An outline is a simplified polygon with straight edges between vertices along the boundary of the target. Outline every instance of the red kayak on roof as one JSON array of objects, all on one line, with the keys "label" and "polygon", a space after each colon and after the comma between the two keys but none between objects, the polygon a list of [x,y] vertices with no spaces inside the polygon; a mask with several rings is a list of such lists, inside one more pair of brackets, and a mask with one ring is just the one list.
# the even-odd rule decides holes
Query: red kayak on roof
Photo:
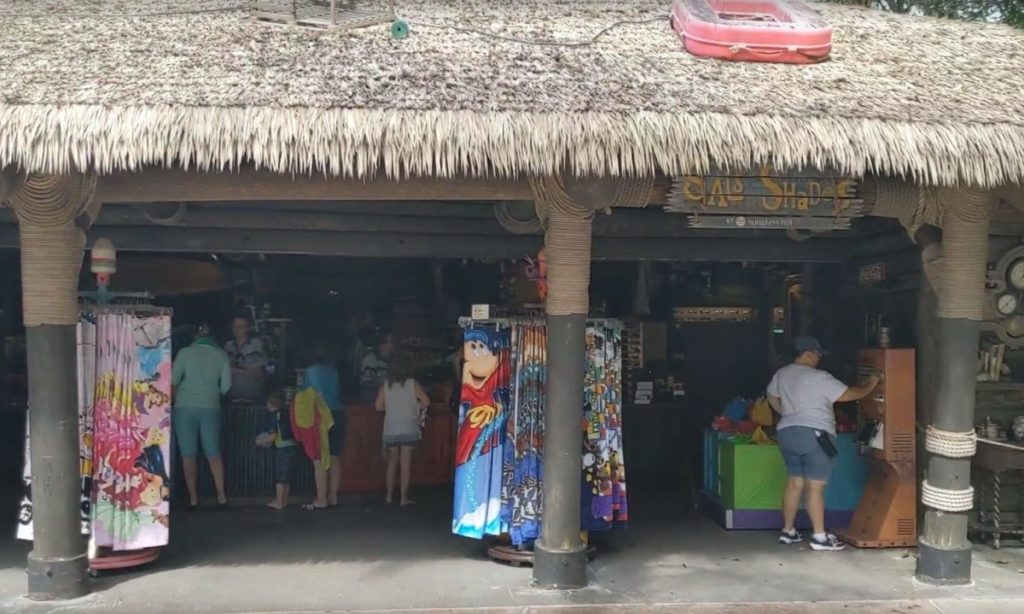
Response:
[{"label": "red kayak on roof", "polygon": [[729,60],[802,64],[821,62],[829,57],[832,44],[832,27],[816,12],[798,0],[675,0],[672,10],[672,24],[688,51],[696,56]]}]

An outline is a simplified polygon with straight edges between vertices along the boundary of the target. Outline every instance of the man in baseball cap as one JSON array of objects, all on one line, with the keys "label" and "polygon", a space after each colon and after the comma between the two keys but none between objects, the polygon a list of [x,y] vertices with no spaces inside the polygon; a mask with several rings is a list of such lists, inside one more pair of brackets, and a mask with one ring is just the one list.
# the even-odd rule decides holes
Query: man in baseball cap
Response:
[{"label": "man in baseball cap", "polygon": [[859,400],[869,395],[879,382],[879,376],[872,376],[864,386],[849,387],[817,366],[826,352],[816,337],[802,336],[795,340],[796,357],[793,363],[782,368],[775,374],[767,388],[768,402],[781,416],[777,432],[778,443],[787,469],[788,479],[783,502],[784,525],[778,541],[785,544],[800,543],[804,538],[795,530],[794,521],[806,487],[806,508],[814,529],[809,545],[816,551],[842,550],[845,546],[835,535],[825,530],[824,490],[830,476],[837,452],[836,421],[833,403]]},{"label": "man in baseball cap", "polygon": [[807,352],[811,352],[817,355],[819,358],[828,355],[828,351],[825,351],[817,338],[809,336],[801,336],[796,339],[794,344],[796,353],[799,356]]}]

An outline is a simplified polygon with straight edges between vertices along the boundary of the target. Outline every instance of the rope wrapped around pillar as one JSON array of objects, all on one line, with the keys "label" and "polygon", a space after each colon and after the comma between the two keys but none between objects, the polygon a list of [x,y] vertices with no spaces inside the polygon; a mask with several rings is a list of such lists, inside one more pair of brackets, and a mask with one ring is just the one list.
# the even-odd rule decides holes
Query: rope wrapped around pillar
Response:
[{"label": "rope wrapped around pillar", "polygon": [[970,188],[928,187],[920,189],[921,199],[933,212],[934,224],[943,227],[942,256],[938,263],[940,283],[937,292],[938,303],[936,323],[937,345],[936,390],[925,444],[929,453],[926,476],[921,485],[921,500],[925,508],[923,528],[919,541],[917,578],[931,584],[967,584],[971,577],[971,544],[968,538],[968,512],[974,504],[974,490],[971,484],[971,460],[976,448],[976,440],[971,431],[974,427],[977,356],[983,312],[988,249],[988,228],[993,199],[992,192]]},{"label": "rope wrapped around pillar", "polygon": [[544,476],[542,491],[543,509],[541,538],[535,546],[533,574],[535,585],[542,588],[559,589],[581,588],[587,584],[586,547],[580,538],[580,456],[584,440],[580,420],[583,403],[586,316],[589,310],[589,289],[591,258],[591,233],[596,201],[588,196],[592,185],[584,183],[585,192],[577,199],[570,196],[564,183],[556,176],[532,180],[538,214],[545,223],[545,249],[549,292],[546,299],[548,364],[544,424],[545,441],[543,458]]},{"label": "rope wrapped around pillar", "polygon": [[977,436],[974,430],[959,433],[944,431],[930,425],[926,429],[926,450],[930,453],[950,458],[970,458],[976,454],[977,444]]},{"label": "rope wrapped around pillar", "polygon": [[649,204],[651,196],[655,183],[655,179],[653,175],[639,178],[619,178],[612,207],[637,208],[641,208],[645,207]]},{"label": "rope wrapped around pillar", "polygon": [[[610,214],[613,208],[643,208],[649,204],[655,181],[654,176],[635,178],[617,178],[587,179],[575,182],[568,186],[564,185],[557,179],[551,179],[556,184],[550,190],[555,193],[562,192],[554,198],[567,197],[569,202],[578,202],[587,203],[589,210],[602,210]],[[525,210],[524,203],[506,201],[495,203],[494,208],[495,216],[504,229],[515,234],[532,234],[546,229],[549,207],[541,201],[539,194],[546,193],[546,179],[536,179],[531,182],[535,195],[535,201],[528,203],[533,210],[531,217],[520,217],[513,214],[514,209]]]},{"label": "rope wrapped around pillar", "polygon": [[[917,233],[925,225],[941,227],[943,223],[943,211],[939,203],[931,193],[908,181],[874,177],[865,181],[861,191],[865,201],[870,208],[869,215],[897,219],[904,228],[911,240],[916,242]],[[921,247],[922,266],[934,292],[938,296],[941,287],[942,249],[941,242]]]},{"label": "rope wrapped around pillar", "polygon": [[18,219],[21,247],[24,322],[26,327],[47,324],[74,325],[78,320],[77,291],[85,241],[84,228],[88,227],[96,216],[98,205],[94,199],[97,178],[93,175],[51,176],[28,176],[18,190],[10,198],[10,203]]},{"label": "rope wrapped around pillar", "polygon": [[546,221],[545,248],[549,292],[546,302],[546,310],[549,315],[586,315],[589,310],[589,292],[592,238],[592,225],[594,210],[588,206],[576,204],[566,191],[563,182],[558,178],[549,176],[531,181],[541,219]]},{"label": "rope wrapped around pillar", "polygon": [[[983,320],[985,274],[988,258],[988,227],[992,200],[990,191],[973,189],[927,188],[922,190],[922,198],[932,203],[942,215],[943,231],[942,290],[939,296],[938,317],[949,320],[967,320],[977,322]],[[951,459],[968,459],[974,455],[976,448],[976,438],[973,431],[966,430],[954,431],[933,424],[928,427],[926,438],[926,449],[933,455]],[[922,486],[922,503],[931,508],[946,512],[959,512],[971,509],[973,502],[973,488],[945,489],[937,487],[925,481]],[[973,407],[968,421],[958,420],[969,428],[973,422]],[[973,382],[973,371],[965,375]]]},{"label": "rope wrapped around pillar", "polygon": [[925,199],[936,204],[942,213],[941,225],[943,232],[942,292],[939,296],[938,316],[944,318],[963,318],[975,321],[983,321],[985,275],[988,259],[988,230],[993,194],[987,190],[967,188],[929,188],[922,191]]},{"label": "rope wrapped around pillar", "polygon": [[935,510],[952,513],[961,513],[969,511],[973,508],[974,498],[974,490],[972,486],[966,489],[943,489],[932,485],[925,479],[922,483],[921,500],[924,505]]},{"label": "rope wrapped around pillar", "polygon": [[873,216],[897,219],[906,230],[912,241],[919,228],[925,225],[941,226],[943,212],[938,203],[916,184],[903,180],[874,177],[865,181],[861,191],[863,198],[869,207],[868,213]]},{"label": "rope wrapped around pillar", "polygon": [[28,598],[38,600],[72,599],[88,593],[87,550],[81,536],[78,407],[76,376],[75,326],[78,320],[77,292],[85,242],[84,231],[97,216],[99,205],[95,200],[96,176],[79,174],[67,176],[29,175],[8,199],[19,223],[28,382],[29,426],[31,441],[31,474],[34,533],[33,548],[27,558]]}]

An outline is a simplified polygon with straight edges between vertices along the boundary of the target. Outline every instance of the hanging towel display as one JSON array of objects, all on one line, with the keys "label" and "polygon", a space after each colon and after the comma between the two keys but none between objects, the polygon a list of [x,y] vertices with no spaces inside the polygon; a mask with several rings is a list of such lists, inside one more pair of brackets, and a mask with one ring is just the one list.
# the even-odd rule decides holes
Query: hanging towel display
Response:
[{"label": "hanging towel display", "polygon": [[510,364],[510,330],[495,326],[466,329],[464,336],[464,361],[455,462],[455,494],[453,516],[453,533],[467,537],[480,538],[485,534],[497,535],[502,532],[501,504],[502,474],[511,371]]},{"label": "hanging towel display", "polygon": [[166,545],[168,541],[170,488],[169,458],[171,382],[171,318],[168,314],[146,315],[102,311],[96,314],[96,381],[94,390],[93,457],[94,464],[92,530],[96,545],[116,550],[133,550]]},{"label": "hanging towel display", "polygon": [[587,356],[584,385],[584,398],[583,481],[581,491],[581,528],[594,531],[623,527],[628,520],[628,512],[622,440],[621,365],[622,327],[599,324],[588,326],[586,333],[586,352]]},{"label": "hanging towel display", "polygon": [[[510,320],[503,330],[477,323],[465,331],[466,365],[463,382],[459,439],[457,443],[454,533],[470,537],[507,533],[514,546],[526,545],[540,537],[543,508],[542,490],[547,340],[547,330],[542,320]],[[584,403],[580,411],[584,433],[582,454],[581,528],[598,531],[624,527],[629,518],[622,441],[621,370],[622,324],[604,320],[588,322]],[[486,471],[477,467],[479,462],[464,470],[464,463],[477,443],[484,450],[499,447],[497,430],[481,440],[481,429],[474,427],[473,408],[504,423],[500,470],[500,488],[495,492],[495,459],[488,459]],[[469,513],[475,522],[459,522]],[[486,507],[482,503],[485,491],[489,498]]]},{"label": "hanging towel display", "polygon": [[541,498],[546,366],[546,326],[539,323],[515,324],[512,329],[513,395],[507,428],[509,445],[504,446],[505,457],[502,496],[502,519],[515,546],[537,539],[540,535],[542,502]]},{"label": "hanging towel display", "polygon": [[330,455],[323,453],[329,450],[329,433],[334,424],[333,417],[328,406],[318,391],[310,387],[299,391],[293,400],[290,414],[290,418],[295,439],[302,447],[307,457],[312,460],[319,462],[324,470],[330,469]]},{"label": "hanging towel display", "polygon": [[[83,489],[82,499],[83,534],[92,534],[95,545],[117,551],[136,550],[167,545],[168,541],[170,484],[169,459],[170,420],[171,320],[169,312],[133,313],[129,310],[99,310],[84,313],[78,325],[78,378],[80,457]],[[18,538],[33,540],[30,483],[31,472],[28,437],[25,464],[25,494],[19,514]]]},{"label": "hanging towel display", "polygon": [[[77,345],[79,433],[81,484],[81,517],[82,535],[90,534],[92,501],[93,451],[93,390],[95,382],[96,334],[96,324],[88,319],[82,319],[76,329]],[[26,420],[25,436],[22,498],[19,507],[17,534],[17,539],[30,541],[34,539],[33,528],[33,508],[31,494],[31,473],[29,425]]]}]

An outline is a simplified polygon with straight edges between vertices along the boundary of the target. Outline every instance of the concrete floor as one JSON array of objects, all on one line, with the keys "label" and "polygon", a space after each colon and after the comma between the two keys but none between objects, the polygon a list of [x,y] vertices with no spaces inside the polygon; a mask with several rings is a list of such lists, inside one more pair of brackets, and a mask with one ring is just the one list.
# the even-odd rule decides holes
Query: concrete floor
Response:
[{"label": "concrete floor", "polygon": [[913,580],[914,552],[905,550],[816,553],[805,548],[776,545],[773,532],[727,532],[692,512],[681,500],[632,498],[634,521],[629,530],[596,538],[600,553],[591,566],[592,586],[580,591],[552,593],[531,588],[529,568],[512,568],[487,561],[482,543],[451,536],[448,497],[437,492],[412,509],[387,508],[374,503],[351,504],[326,512],[243,510],[172,514],[172,545],[162,559],[148,569],[96,579],[93,596],[61,607],[28,603],[20,597],[25,588],[24,544],[0,541],[0,611],[38,612],[93,611],[136,613],[151,610],[168,613],[304,612],[417,609],[422,611],[489,610],[495,614],[544,612],[561,605],[571,612],[599,612],[611,609],[622,614],[817,612],[845,612],[854,607],[863,612],[970,613],[1024,612],[1024,568],[1024,549],[976,549],[973,587],[941,588],[920,585]]}]

